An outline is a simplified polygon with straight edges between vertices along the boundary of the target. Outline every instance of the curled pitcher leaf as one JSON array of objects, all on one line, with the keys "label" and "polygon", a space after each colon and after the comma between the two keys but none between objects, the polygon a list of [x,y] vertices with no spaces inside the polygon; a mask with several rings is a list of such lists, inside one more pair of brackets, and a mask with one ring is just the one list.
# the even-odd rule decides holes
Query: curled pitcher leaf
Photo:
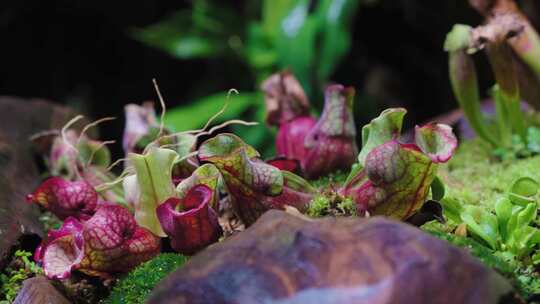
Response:
[{"label": "curled pitcher leaf", "polygon": [[[128,158],[135,170],[137,183],[140,193],[137,200],[133,202],[135,211],[135,219],[139,225],[149,230],[156,235],[163,237],[166,236],[160,225],[155,212],[157,207],[167,199],[174,196],[175,190],[172,178],[172,170],[178,155],[175,151],[169,149],[153,147],[147,153],[143,155],[132,153],[128,154]],[[131,183],[124,184],[126,193],[130,199],[134,199],[129,191],[133,191],[134,186],[132,177]]]},{"label": "curled pitcher leaf", "polygon": [[260,197],[267,196],[276,196],[282,193],[283,187],[283,176],[280,170],[275,167],[265,163],[259,159],[259,153],[252,147],[243,142],[240,138],[232,134],[219,134],[213,138],[209,139],[201,144],[198,155],[200,160],[204,162],[209,162],[213,164],[218,168],[224,179],[228,191],[232,198],[233,208],[238,217],[245,223],[249,225],[255,221],[258,217],[268,209],[261,201]]},{"label": "curled pitcher leaf", "polygon": [[74,218],[68,218],[60,229],[49,232],[48,237],[36,251],[36,260],[42,262],[45,274],[49,278],[63,279],[69,276],[74,269],[93,276],[108,277],[112,274],[119,272],[127,272],[134,267],[158,254],[160,250],[160,240],[149,231],[138,226],[130,212],[126,209],[118,205],[104,204],[97,211],[87,222],[81,222]]},{"label": "curled pitcher leaf", "polygon": [[358,149],[355,141],[356,131],[352,110],[354,98],[354,89],[351,87],[345,87],[341,85],[330,85],[325,92],[325,104],[321,116],[317,122],[306,136],[304,140],[303,145],[306,151],[304,156],[300,159],[303,171],[307,178],[315,178],[339,169],[348,170],[355,161],[358,153]]},{"label": "curled pitcher leaf", "polygon": [[61,219],[69,217],[74,217],[80,220],[85,220],[91,217],[96,212],[98,201],[98,195],[92,185],[85,181],[69,181],[59,177],[51,177],[43,182],[33,193],[27,196],[28,201],[37,204],[50,211]]},{"label": "curled pitcher leaf", "polygon": [[217,241],[222,234],[222,230],[218,222],[218,217],[216,212],[211,208],[210,204],[214,195],[214,190],[202,184],[193,187],[187,191],[182,199],[174,197],[168,199],[161,205],[156,210],[158,218],[166,234],[170,237],[172,248],[181,253],[187,255],[191,255],[211,244]]},{"label": "curled pitcher leaf", "polygon": [[220,134],[202,144],[199,149],[199,157],[201,161],[209,162],[215,165],[222,175],[232,202],[234,211],[241,220],[247,225],[252,224],[266,210],[274,208],[283,208],[285,204],[294,206],[301,210],[305,210],[314,192],[313,188],[302,178],[286,171],[281,170],[260,160],[258,152],[233,134]]},{"label": "curled pitcher leaf", "polygon": [[340,194],[351,198],[356,202],[359,213],[369,212],[373,214],[390,216],[395,218],[406,219],[419,209],[425,201],[429,192],[429,188],[436,176],[437,164],[448,161],[457,145],[457,141],[450,128],[446,125],[432,124],[416,128],[415,137],[415,143],[403,144],[398,141],[402,120],[405,113],[405,109],[391,109],[385,111],[377,118],[372,121],[363,131],[365,145],[359,157],[360,162],[351,173],[342,189],[340,189]]},{"label": "curled pitcher leaf", "polygon": [[204,164],[199,167],[187,178],[181,181],[176,187],[176,196],[182,200],[192,188],[198,185],[203,185],[207,187],[212,190],[211,196],[209,204],[213,210],[218,211],[219,193],[219,189],[222,185],[223,182],[219,171],[215,165],[211,164]]},{"label": "curled pitcher leaf", "polygon": [[309,102],[298,80],[288,71],[283,71],[272,75],[262,83],[261,88],[265,94],[265,102],[267,114],[266,121],[269,125],[273,125],[280,126],[285,123],[289,122],[298,117],[309,115]]},{"label": "curled pitcher leaf", "polygon": [[457,139],[453,133],[451,127],[447,125],[431,123],[421,127],[417,126],[415,128],[415,142],[422,152],[428,156],[434,163],[443,163],[448,161],[452,156],[457,146]]}]

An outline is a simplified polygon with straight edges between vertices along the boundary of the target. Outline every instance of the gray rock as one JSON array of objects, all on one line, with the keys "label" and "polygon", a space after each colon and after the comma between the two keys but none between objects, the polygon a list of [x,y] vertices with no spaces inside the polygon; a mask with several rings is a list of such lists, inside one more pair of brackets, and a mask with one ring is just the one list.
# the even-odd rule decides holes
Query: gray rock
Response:
[{"label": "gray rock", "polygon": [[19,292],[13,303],[14,304],[69,304],[70,302],[51,284],[49,280],[42,276],[31,278],[24,281],[22,289]]},{"label": "gray rock", "polygon": [[197,304],[202,303],[250,303],[297,304],[301,303],[322,304],[338,303],[381,304],[402,304],[499,303],[503,296],[505,303],[512,303],[509,299],[513,297],[512,289],[506,280],[471,256],[465,251],[424,233],[413,226],[378,217],[369,219],[335,218],[308,220],[281,211],[273,210],[266,213],[250,228],[221,243],[215,244],[194,257],[184,266],[159,283],[149,299],[150,304],[183,303]]},{"label": "gray rock", "polygon": [[38,184],[40,179],[29,137],[38,132],[55,128],[60,128],[70,119],[74,116],[73,110],[41,100],[27,100],[11,97],[0,97],[0,267],[13,245],[24,235],[32,234],[43,235],[42,227],[38,220],[39,212],[37,207],[26,202],[25,198],[26,194],[31,193]]}]

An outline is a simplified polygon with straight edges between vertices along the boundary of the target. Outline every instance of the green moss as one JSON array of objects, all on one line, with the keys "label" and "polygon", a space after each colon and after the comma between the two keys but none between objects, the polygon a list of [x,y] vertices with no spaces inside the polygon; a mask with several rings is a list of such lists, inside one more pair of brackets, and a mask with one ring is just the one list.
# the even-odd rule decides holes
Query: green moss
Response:
[{"label": "green moss", "polygon": [[315,187],[320,189],[324,189],[332,186],[337,187],[342,185],[345,181],[349,173],[350,172],[346,172],[340,171],[339,170],[335,172],[319,178],[320,179],[310,181],[311,184]]},{"label": "green moss", "polygon": [[316,195],[312,200],[307,211],[307,215],[313,217],[321,217],[327,214],[329,209],[331,208],[331,203],[329,198],[323,195]]},{"label": "green moss", "polygon": [[[446,185],[446,197],[455,202],[464,205],[468,204],[480,206],[488,210],[493,211],[497,201],[505,195],[513,181],[521,177],[529,177],[540,182],[540,155],[524,158],[506,157],[502,160],[491,152],[489,148],[479,141],[466,141],[461,143],[459,148],[449,163],[440,167],[439,175]],[[447,213],[450,220],[447,225],[431,224],[421,227],[426,231],[457,246],[468,248],[471,253],[487,265],[494,268],[506,276],[514,285],[519,292],[526,298],[531,295],[540,293],[540,275],[531,264],[531,256],[520,260],[513,259],[508,256],[508,252],[491,250],[469,237],[459,237],[452,233],[452,228],[460,222],[453,222],[451,216]],[[540,198],[537,193],[536,200]]]},{"label": "green moss", "polygon": [[437,222],[433,221],[422,226],[423,230],[440,239],[447,241],[456,246],[464,248],[472,255],[479,259],[482,263],[496,270],[510,280],[510,281],[516,289],[523,297],[527,298],[531,295],[540,294],[540,274],[531,266],[525,266],[518,261],[510,261],[501,256],[501,252],[494,251],[471,238],[458,236],[448,231],[448,227]]},{"label": "green moss", "polygon": [[338,211],[339,210],[344,213],[343,214],[356,216],[357,215],[357,211],[356,204],[353,199],[349,198],[346,198],[337,204]]},{"label": "green moss", "polygon": [[109,297],[101,303],[108,304],[127,304],[144,303],[146,298],[158,282],[168,274],[175,270],[186,262],[188,258],[179,254],[169,253],[163,253],[149,261],[144,263],[133,270],[118,282],[114,287]]},{"label": "green moss", "polygon": [[330,192],[316,195],[312,200],[306,214],[311,217],[336,216],[356,216],[356,204],[352,199],[348,198],[342,198],[334,193]]},{"label": "green moss", "polygon": [[8,266],[0,274],[0,303],[11,303],[15,298],[19,290],[21,289],[23,281],[36,275],[42,273],[42,269],[30,260],[32,253],[21,250],[17,250],[14,254],[12,259]]},{"label": "green moss", "polygon": [[461,143],[457,152],[448,164],[441,166],[439,171],[439,175],[446,184],[447,197],[456,199],[462,203],[467,204],[481,205],[492,211],[496,200],[502,197],[509,186],[516,178],[528,176],[540,182],[540,156],[536,156],[524,159],[507,159],[503,161],[499,161],[489,154],[489,150],[480,141],[467,141]]}]

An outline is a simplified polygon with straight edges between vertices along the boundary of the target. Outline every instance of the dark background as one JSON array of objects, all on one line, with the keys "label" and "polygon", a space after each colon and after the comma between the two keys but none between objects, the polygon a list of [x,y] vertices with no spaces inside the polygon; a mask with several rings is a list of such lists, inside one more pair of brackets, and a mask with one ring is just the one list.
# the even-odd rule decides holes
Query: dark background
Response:
[{"label": "dark background", "polygon": [[[248,68],[237,62],[218,60],[179,60],[134,40],[128,34],[130,29],[155,23],[176,10],[190,7],[190,1],[76,1],[2,0],[0,6],[0,94],[44,98],[74,106],[93,117],[121,116],[125,103],[156,99],[151,79],[156,76],[170,108],[210,93],[231,88],[246,89],[238,86],[250,82],[229,76],[228,72],[234,68],[236,77],[250,77]],[[377,106],[401,105],[407,107],[413,120],[420,122],[455,108],[456,104],[451,93],[447,73],[447,56],[442,47],[446,34],[455,23],[480,24],[482,19],[464,0],[381,0],[372,5],[360,7],[354,21],[352,49],[334,74],[331,80],[354,86],[360,92],[376,97],[382,104]],[[103,127],[104,138],[121,138],[123,123],[121,119]],[[480,77],[483,87],[492,82],[489,66],[480,59]],[[521,2],[522,8],[534,18],[534,0]],[[250,0],[229,2],[241,14]],[[201,92],[206,86],[211,91]]]}]

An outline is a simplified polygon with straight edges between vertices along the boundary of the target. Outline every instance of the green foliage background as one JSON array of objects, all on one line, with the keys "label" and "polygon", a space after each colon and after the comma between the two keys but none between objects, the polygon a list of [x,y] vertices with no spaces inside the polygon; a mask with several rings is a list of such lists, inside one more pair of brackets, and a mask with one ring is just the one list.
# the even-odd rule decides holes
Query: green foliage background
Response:
[{"label": "green foliage background", "polygon": [[[259,90],[260,82],[274,72],[284,69],[290,69],[299,80],[315,105],[320,109],[321,105],[320,99],[323,87],[351,46],[350,24],[361,1],[353,0],[324,0],[320,1],[300,0],[276,0],[254,1],[246,16],[240,16],[229,7],[218,1],[194,0],[192,10],[184,10],[172,13],[169,17],[145,28],[133,29],[132,37],[150,46],[161,50],[180,60],[219,58],[238,60],[249,67],[252,76],[251,91],[241,91],[239,95],[232,98],[227,112],[215,122],[219,122],[242,115],[247,119],[261,122],[264,118],[263,97]],[[177,131],[189,130],[201,127],[211,115],[219,110],[225,101],[226,92],[202,97],[188,105],[169,110],[166,117],[167,125]],[[271,132],[263,125],[253,127],[235,126],[233,131],[255,147],[267,157],[273,155]]]}]

